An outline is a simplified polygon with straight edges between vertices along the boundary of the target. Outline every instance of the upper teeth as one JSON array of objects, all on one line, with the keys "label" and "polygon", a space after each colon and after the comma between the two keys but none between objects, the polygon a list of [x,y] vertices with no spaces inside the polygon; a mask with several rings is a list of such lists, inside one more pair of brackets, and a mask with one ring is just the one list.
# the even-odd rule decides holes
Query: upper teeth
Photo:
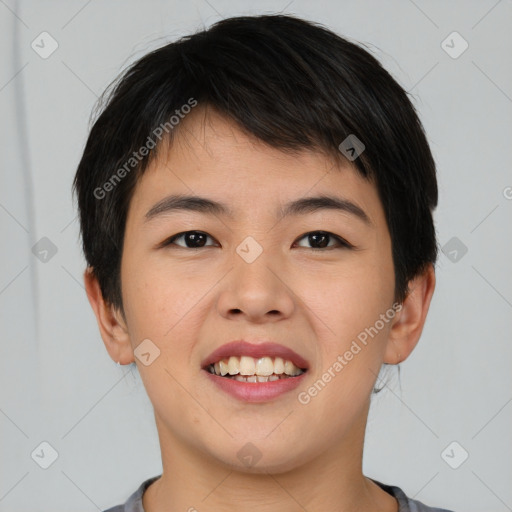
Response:
[{"label": "upper teeth", "polygon": [[238,374],[248,376],[254,375],[261,376],[269,376],[273,374],[279,375],[284,373],[289,376],[297,376],[304,372],[288,360],[284,360],[278,356],[274,360],[270,357],[263,357],[256,359],[249,356],[232,356],[215,363],[213,367],[216,374],[224,376],[227,374],[234,375]]}]

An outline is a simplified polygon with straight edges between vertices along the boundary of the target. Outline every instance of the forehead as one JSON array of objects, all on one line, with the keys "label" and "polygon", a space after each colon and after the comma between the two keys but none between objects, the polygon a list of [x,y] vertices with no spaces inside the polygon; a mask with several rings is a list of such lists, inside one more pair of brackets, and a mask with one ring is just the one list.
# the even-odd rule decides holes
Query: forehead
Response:
[{"label": "forehead", "polygon": [[237,219],[278,212],[277,207],[294,199],[322,195],[333,195],[350,201],[360,207],[372,222],[378,223],[383,214],[375,184],[361,176],[352,163],[337,161],[321,152],[305,149],[293,152],[272,147],[243,130],[232,120],[213,111],[198,108],[190,113],[181,121],[171,145],[160,145],[157,158],[153,160],[136,186],[130,208],[130,213],[140,218],[146,214],[150,208],[170,194],[205,196],[228,205],[230,210],[236,214]]}]

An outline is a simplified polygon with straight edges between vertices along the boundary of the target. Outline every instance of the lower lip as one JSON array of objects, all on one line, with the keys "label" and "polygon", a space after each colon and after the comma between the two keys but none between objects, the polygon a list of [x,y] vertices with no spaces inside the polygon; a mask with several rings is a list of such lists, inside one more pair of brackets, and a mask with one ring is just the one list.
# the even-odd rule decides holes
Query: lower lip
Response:
[{"label": "lower lip", "polygon": [[251,402],[264,402],[269,401],[281,395],[294,389],[301,384],[307,372],[305,372],[298,376],[281,379],[275,381],[256,383],[242,382],[232,379],[219,376],[213,374],[206,370],[203,370],[215,385],[217,385],[221,390],[242,401]]}]

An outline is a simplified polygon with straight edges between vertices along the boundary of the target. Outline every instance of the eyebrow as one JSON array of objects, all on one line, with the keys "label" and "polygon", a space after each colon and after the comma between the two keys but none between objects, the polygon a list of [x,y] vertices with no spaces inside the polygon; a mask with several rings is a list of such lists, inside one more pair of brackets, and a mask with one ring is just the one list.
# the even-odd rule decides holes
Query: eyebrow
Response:
[{"label": "eyebrow", "polygon": [[[280,220],[287,216],[298,215],[303,215],[321,210],[334,210],[351,214],[371,227],[372,223],[369,217],[362,208],[350,201],[340,197],[328,195],[320,195],[320,196],[301,198],[288,203],[278,210],[278,219]],[[224,216],[232,218],[234,217],[232,210],[225,204],[203,197],[191,195],[169,195],[152,206],[145,216],[145,222],[149,221],[159,216],[176,211],[193,211],[205,214]]]}]

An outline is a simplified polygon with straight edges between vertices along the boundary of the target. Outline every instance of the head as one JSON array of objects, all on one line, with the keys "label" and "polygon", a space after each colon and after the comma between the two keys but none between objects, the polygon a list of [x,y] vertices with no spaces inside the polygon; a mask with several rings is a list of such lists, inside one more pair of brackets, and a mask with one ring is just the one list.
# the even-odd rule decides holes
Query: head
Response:
[{"label": "head", "polygon": [[[229,465],[240,464],[237,452],[248,440],[260,447],[264,465],[282,470],[311,459],[342,440],[361,438],[372,388],[382,364],[395,364],[409,356],[420,336],[434,288],[436,243],[432,212],[438,202],[435,166],[421,123],[405,91],[369,52],[318,25],[289,16],[273,15],[224,19],[208,29],[159,48],[134,63],[112,87],[91,130],[75,178],[84,251],[88,266],[84,276],[87,292],[110,357],[125,364],[135,361],[155,410],[160,435]],[[230,341],[243,339],[255,344],[270,340],[292,349],[308,362],[299,387],[272,400],[243,402],[214,387],[203,364],[211,352]],[[148,367],[133,354],[144,339],[150,341],[154,359]],[[216,403],[216,422],[199,402]],[[310,443],[290,455],[290,446],[313,436]],[[276,429],[290,408],[297,409],[293,417]],[[309,435],[315,418],[318,437]],[[332,410],[345,411],[333,419]]]}]

